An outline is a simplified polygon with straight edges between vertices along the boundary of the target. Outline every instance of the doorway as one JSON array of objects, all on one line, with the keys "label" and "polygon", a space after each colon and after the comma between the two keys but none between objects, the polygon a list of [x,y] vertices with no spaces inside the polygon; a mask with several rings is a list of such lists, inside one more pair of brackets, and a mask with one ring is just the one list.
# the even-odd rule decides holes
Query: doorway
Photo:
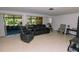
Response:
[{"label": "doorway", "polygon": [[3,16],[5,23],[6,31],[6,35],[11,35],[20,33],[20,29],[19,24],[22,20],[22,16],[16,15],[5,15]]}]

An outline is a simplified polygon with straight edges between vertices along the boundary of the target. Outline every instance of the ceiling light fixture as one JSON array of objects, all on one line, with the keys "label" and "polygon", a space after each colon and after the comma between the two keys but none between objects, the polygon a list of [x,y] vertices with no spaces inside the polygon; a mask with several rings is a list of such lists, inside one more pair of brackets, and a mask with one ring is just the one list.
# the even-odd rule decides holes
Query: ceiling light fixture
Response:
[{"label": "ceiling light fixture", "polygon": [[48,10],[55,10],[53,8],[49,8]]}]

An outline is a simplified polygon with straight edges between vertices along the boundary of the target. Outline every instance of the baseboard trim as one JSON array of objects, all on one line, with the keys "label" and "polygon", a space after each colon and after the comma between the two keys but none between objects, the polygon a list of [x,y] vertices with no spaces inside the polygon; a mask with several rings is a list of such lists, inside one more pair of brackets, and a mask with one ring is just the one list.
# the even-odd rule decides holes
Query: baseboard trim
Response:
[{"label": "baseboard trim", "polygon": [[6,36],[0,36],[0,38],[4,38]]}]

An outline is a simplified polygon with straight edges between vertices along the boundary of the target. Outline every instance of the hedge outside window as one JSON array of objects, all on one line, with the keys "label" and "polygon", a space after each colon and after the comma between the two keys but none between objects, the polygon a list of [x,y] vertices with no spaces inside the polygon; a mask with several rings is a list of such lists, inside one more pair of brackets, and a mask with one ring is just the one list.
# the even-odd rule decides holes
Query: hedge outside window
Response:
[{"label": "hedge outside window", "polygon": [[31,16],[29,16],[28,21],[29,19],[28,24],[31,25],[37,25],[42,24],[43,18],[43,17]]},{"label": "hedge outside window", "polygon": [[22,16],[14,15],[4,15],[4,18],[6,26],[18,26],[22,19]]}]

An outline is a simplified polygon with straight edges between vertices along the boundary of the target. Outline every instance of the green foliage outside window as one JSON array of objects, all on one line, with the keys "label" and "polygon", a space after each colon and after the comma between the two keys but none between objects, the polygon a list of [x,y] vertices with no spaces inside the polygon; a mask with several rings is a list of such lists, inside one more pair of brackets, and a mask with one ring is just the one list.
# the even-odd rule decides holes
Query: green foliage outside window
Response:
[{"label": "green foliage outside window", "polygon": [[29,20],[29,24],[31,25],[35,25],[42,24],[43,17],[41,17],[31,16],[27,19]]},{"label": "green foliage outside window", "polygon": [[19,22],[21,22],[22,17],[20,16],[9,15],[5,16],[4,14],[4,19],[7,27],[8,26],[18,26],[19,24]]}]

